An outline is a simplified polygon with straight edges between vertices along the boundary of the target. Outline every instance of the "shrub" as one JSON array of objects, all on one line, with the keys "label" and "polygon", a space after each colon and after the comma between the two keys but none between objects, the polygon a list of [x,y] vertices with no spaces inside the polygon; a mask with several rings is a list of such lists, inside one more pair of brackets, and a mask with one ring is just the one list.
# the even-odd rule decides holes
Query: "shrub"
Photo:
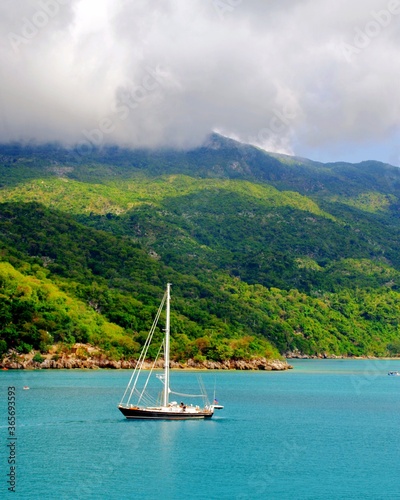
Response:
[{"label": "shrub", "polygon": [[27,354],[32,351],[33,348],[32,345],[28,344],[24,342],[21,342],[19,346],[18,345],[17,350],[20,354],[21,353]]},{"label": "shrub", "polygon": [[4,355],[7,351],[7,344],[4,340],[0,340],[0,357]]},{"label": "shrub", "polygon": [[33,358],[33,361],[38,363],[42,363],[43,362],[45,358],[42,357],[40,353],[36,353]]}]

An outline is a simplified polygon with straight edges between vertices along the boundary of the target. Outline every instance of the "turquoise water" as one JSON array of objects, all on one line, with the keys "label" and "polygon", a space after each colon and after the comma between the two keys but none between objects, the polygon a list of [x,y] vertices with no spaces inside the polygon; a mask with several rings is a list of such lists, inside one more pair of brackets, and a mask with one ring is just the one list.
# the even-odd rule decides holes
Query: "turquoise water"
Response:
[{"label": "turquoise water", "polygon": [[[400,377],[388,377],[388,370],[400,370],[400,361],[301,360],[292,362],[296,370],[281,373],[249,372],[206,372],[201,375],[205,384],[212,391],[216,382],[218,400],[226,407],[209,421],[158,422],[125,420],[116,407],[130,375],[128,371],[66,371],[0,372],[0,420],[1,460],[0,497],[20,499],[171,499],[175,498],[208,499],[400,499]],[[8,386],[16,386],[17,444],[17,461],[16,494],[7,493],[8,454],[7,391]],[[173,385],[185,390],[197,384],[195,373],[172,372]],[[31,390],[22,390],[27,384]]]}]

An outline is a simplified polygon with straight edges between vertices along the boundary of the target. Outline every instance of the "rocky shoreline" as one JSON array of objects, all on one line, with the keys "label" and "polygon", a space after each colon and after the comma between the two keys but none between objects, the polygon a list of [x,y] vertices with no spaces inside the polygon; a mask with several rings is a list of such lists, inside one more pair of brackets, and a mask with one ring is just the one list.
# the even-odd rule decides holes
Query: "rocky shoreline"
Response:
[{"label": "rocky shoreline", "polygon": [[[349,357],[337,355],[327,354],[309,355],[297,353],[288,353],[285,355],[286,359],[349,359]],[[367,358],[367,356],[364,357]]]},{"label": "rocky shoreline", "polygon": [[[137,360],[115,360],[109,359],[101,353],[98,349],[91,346],[81,344],[77,344],[67,353],[63,353],[59,355],[51,354],[41,355],[42,360],[38,360],[34,353],[24,354],[13,352],[7,354],[0,363],[0,369],[21,370],[48,369],[132,369],[136,367]],[[227,360],[220,362],[206,360],[204,361],[197,361],[190,359],[184,363],[180,362],[171,361],[170,364],[171,369],[193,370],[250,370],[281,371],[294,368],[284,360],[260,358],[255,358],[250,360]],[[148,369],[152,368],[153,362],[149,361],[144,363],[143,368]],[[160,369],[163,368],[163,360],[158,360],[155,366]],[[83,348],[86,355],[82,356],[80,352]]]},{"label": "rocky shoreline", "polygon": [[297,352],[289,352],[285,354],[285,358],[289,360],[292,359],[308,359],[312,360],[321,359],[332,359],[330,360],[339,359],[361,359],[359,360],[366,359],[399,359],[399,356],[389,357],[380,357],[367,355],[361,356],[354,356],[336,355],[332,354],[322,353],[315,355],[308,355]]}]

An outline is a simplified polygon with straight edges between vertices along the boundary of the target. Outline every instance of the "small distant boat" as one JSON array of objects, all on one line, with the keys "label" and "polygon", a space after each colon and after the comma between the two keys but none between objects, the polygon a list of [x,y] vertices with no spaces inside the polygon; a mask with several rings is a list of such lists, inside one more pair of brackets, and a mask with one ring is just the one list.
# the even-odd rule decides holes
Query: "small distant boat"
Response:
[{"label": "small distant boat", "polygon": [[389,371],[388,374],[390,376],[400,376],[400,372],[398,371]]},{"label": "small distant boat", "polygon": [[[132,375],[118,408],[127,419],[179,420],[202,419],[209,419],[214,415],[214,410],[223,408],[214,397],[213,404],[208,403],[206,394],[204,388],[202,388],[202,394],[198,395],[183,394],[174,392],[170,389],[170,351],[170,284],[167,284],[167,288],[155,319],[135,369]],[[164,350],[164,375],[158,374],[157,377],[163,384],[162,399],[158,401],[152,397],[146,389],[154,367],[156,366],[154,361],[152,368],[142,385],[139,381],[140,374],[155,330],[164,305],[166,306],[166,321],[164,338],[159,351]],[[197,397],[204,398],[203,406],[180,403],[168,400],[171,394],[192,398]],[[135,404],[131,404],[131,399],[134,394],[137,398]],[[145,402],[146,406],[142,406],[141,402]]]},{"label": "small distant boat", "polygon": [[25,386],[24,385],[23,390],[29,390],[30,389],[29,386]]}]

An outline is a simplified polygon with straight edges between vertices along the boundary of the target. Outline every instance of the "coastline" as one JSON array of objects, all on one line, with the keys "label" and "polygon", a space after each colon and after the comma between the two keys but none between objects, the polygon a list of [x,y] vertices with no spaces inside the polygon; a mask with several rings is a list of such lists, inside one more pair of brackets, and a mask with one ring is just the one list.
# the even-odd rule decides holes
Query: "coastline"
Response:
[{"label": "coastline", "polygon": [[357,356],[332,355],[326,353],[315,355],[309,355],[297,353],[285,353],[285,359],[289,360],[293,359],[298,360],[341,360],[339,359],[346,360],[369,360],[367,359],[376,360],[399,360],[400,356],[384,356],[380,357],[371,355]]},{"label": "coastline", "polygon": [[[21,354],[14,351],[5,356],[0,363],[0,369],[15,370],[62,369],[134,369],[137,364],[137,360],[115,360],[107,358],[99,349],[89,345],[83,344],[75,344],[71,349],[71,351],[58,354],[52,353],[40,355],[43,360],[39,361],[34,359],[36,353]],[[294,368],[285,360],[275,359],[269,359],[260,357],[249,360],[235,360],[213,361],[209,360],[199,361],[190,359],[185,362],[170,361],[170,368],[180,370],[235,370],[242,371],[246,370],[269,371],[282,371]],[[148,370],[153,366],[154,361],[145,361],[143,365],[143,369]],[[156,368],[163,369],[163,360],[158,360],[155,365]]]},{"label": "coastline", "polygon": [[[41,354],[33,352],[26,354],[22,354],[12,350],[0,360],[0,370],[35,370],[88,369],[94,370],[99,369],[135,369],[138,360],[117,360],[109,358],[102,350],[89,344],[82,344],[78,343],[60,352],[59,346],[53,346],[47,354]],[[170,368],[174,370],[219,370],[248,371],[284,371],[294,369],[289,360],[336,360],[341,359],[346,360],[389,359],[398,360],[400,357],[350,356],[333,355],[324,353],[316,355],[308,355],[297,352],[287,352],[284,359],[269,359],[262,357],[255,358],[248,360],[233,359],[220,361],[190,359],[184,362],[170,361]],[[148,360],[143,363],[143,370],[150,370],[154,361]],[[163,369],[163,360],[158,360],[154,366],[158,369]],[[42,358],[40,362],[34,359],[37,355]]]}]

